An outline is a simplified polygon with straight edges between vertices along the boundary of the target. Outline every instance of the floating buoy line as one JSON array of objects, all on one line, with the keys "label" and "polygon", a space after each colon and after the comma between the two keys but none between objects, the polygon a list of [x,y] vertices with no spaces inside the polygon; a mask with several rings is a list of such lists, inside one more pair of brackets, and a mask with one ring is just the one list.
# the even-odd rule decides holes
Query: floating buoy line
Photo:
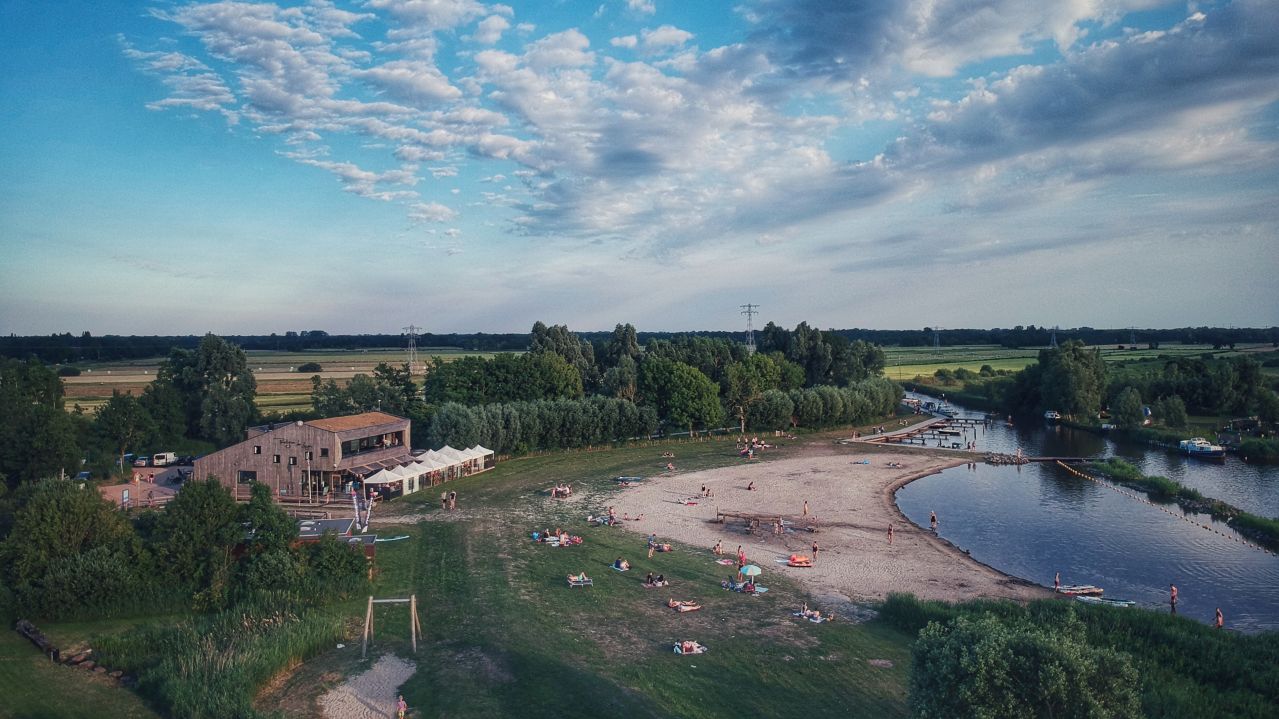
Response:
[{"label": "floating buoy line", "polygon": [[1276,553],[1264,547],[1225,533],[1207,524],[1201,524],[1183,513],[1176,513],[1163,506],[1152,501],[1142,494],[1131,491],[1110,482],[1106,482],[1078,470],[1058,460],[1057,465],[1076,476],[1093,482],[1145,504],[1176,518],[1219,535],[1240,544],[1274,556]]}]

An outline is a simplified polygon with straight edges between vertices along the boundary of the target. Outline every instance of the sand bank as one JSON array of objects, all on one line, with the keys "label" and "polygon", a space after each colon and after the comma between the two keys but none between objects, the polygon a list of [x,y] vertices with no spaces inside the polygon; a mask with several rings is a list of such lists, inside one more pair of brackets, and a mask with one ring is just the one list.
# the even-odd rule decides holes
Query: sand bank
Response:
[{"label": "sand bank", "polygon": [[[644,515],[644,520],[622,522],[626,529],[682,542],[708,550],[719,540],[730,557],[741,544],[750,561],[765,570],[760,583],[766,585],[768,573],[779,572],[803,582],[821,602],[881,600],[892,592],[909,592],[924,598],[957,601],[978,598],[1033,599],[1052,595],[1049,590],[1003,574],[977,562],[927,529],[916,528],[896,507],[892,494],[907,482],[961,464],[965,460],[913,452],[867,451],[865,447],[812,443],[796,450],[790,457],[711,470],[655,477],[622,492],[614,502],[617,514]],[[742,520],[713,523],[718,511],[782,516],[791,525],[780,537],[776,535],[766,519],[755,533],[748,533]],[[818,541],[820,552],[813,568],[790,568],[783,561],[792,553],[811,554],[811,542]],[[710,499],[699,496],[703,484],[713,490]],[[895,528],[891,544],[887,535],[890,523]],[[809,519],[803,516],[804,501],[808,501]],[[945,522],[944,508],[938,508],[940,522]],[[691,498],[697,505],[680,503]],[[726,577],[734,568],[725,567]]]}]

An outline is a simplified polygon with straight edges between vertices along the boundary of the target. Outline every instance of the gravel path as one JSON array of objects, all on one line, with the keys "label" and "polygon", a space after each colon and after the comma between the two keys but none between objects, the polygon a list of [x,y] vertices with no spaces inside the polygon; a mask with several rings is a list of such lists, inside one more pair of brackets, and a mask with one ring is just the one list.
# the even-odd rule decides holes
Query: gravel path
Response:
[{"label": "gravel path", "polygon": [[324,716],[330,719],[383,719],[396,716],[397,689],[412,676],[416,665],[393,655],[383,655],[370,669],[348,680],[339,687],[328,692],[319,699]]}]

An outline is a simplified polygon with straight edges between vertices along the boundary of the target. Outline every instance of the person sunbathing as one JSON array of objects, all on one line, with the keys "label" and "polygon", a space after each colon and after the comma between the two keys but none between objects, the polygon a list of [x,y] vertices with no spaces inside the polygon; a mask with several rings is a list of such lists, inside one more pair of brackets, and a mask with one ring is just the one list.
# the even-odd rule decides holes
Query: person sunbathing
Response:
[{"label": "person sunbathing", "polygon": [[660,574],[655,578],[654,585],[661,586],[666,584],[666,580],[664,579],[664,575]]},{"label": "person sunbathing", "polygon": [[583,572],[577,575],[571,574],[567,575],[570,582],[577,583],[585,583],[588,579],[587,575]]},{"label": "person sunbathing", "polygon": [[614,568],[620,571],[625,571],[629,570],[630,566],[629,562],[625,560],[619,556],[613,564]]},{"label": "person sunbathing", "polygon": [[702,606],[692,601],[677,601],[672,598],[668,600],[667,606],[681,613],[686,612],[700,610]]},{"label": "person sunbathing", "polygon": [[653,585],[655,581],[654,578],[654,574],[650,571],[646,576],[644,582],[645,585]]}]

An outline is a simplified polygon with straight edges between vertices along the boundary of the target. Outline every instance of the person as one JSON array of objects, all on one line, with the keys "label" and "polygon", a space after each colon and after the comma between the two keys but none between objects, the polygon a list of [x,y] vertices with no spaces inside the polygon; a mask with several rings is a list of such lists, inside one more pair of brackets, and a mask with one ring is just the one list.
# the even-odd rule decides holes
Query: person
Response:
[{"label": "person", "polygon": [[936,532],[938,524],[937,516],[935,511],[930,511],[930,526],[932,531]]},{"label": "person", "polygon": [[654,574],[650,571],[646,576],[644,582],[645,585],[654,585]]},{"label": "person", "polygon": [[819,550],[819,546],[818,541],[814,540],[811,547],[812,551],[812,557],[815,564],[816,558],[817,560]]},{"label": "person", "polygon": [[655,533],[650,533],[647,539],[647,543],[650,548],[656,545],[656,537]]},{"label": "person", "polygon": [[449,510],[456,510],[457,493],[456,491],[450,491],[449,496]]},{"label": "person", "polygon": [[717,556],[722,556],[723,553],[722,548],[722,540],[717,540],[717,541],[713,548],[713,553]]},{"label": "person", "polygon": [[666,584],[666,580],[664,579],[664,575],[659,574],[654,581],[654,585],[655,584],[659,586]]},{"label": "person", "polygon": [[674,471],[675,467],[673,463],[668,462],[665,468],[669,471]]},{"label": "person", "polygon": [[650,561],[653,557],[656,549],[656,545],[651,542],[648,546],[648,552],[647,557]]},{"label": "person", "polygon": [[739,569],[746,565],[746,556],[740,544],[738,548],[737,555],[738,565]]},{"label": "person", "polygon": [[1176,614],[1178,598],[1178,590],[1175,584],[1170,584],[1170,606],[1172,614]]},{"label": "person", "polygon": [[618,556],[614,563],[614,568],[623,571],[627,571],[630,567],[629,562]]},{"label": "person", "polygon": [[890,523],[888,527],[888,541],[891,546],[893,541],[894,531],[894,526]]},{"label": "person", "polygon": [[701,487],[700,494],[703,498],[707,496],[707,487],[704,483]]},{"label": "person", "polygon": [[807,517],[809,513],[809,505],[806,499],[803,504],[803,517]]},{"label": "person", "polygon": [[693,653],[695,650],[696,644],[692,641],[685,640],[681,644],[681,651],[686,654]]},{"label": "person", "polygon": [[441,494],[441,504],[442,510],[448,510],[448,496],[446,491]]},{"label": "person", "polygon": [[1224,616],[1222,611],[1219,606],[1215,611],[1215,616],[1214,627],[1220,629],[1224,627]]},{"label": "person", "polygon": [[399,695],[397,706],[397,715],[398,719],[404,719],[407,711],[407,704],[403,696]]},{"label": "person", "polygon": [[1061,585],[1060,578],[1060,572],[1056,572],[1054,579],[1054,589],[1059,590]]},{"label": "person", "polygon": [[749,482],[747,487],[747,491],[753,491],[754,489],[754,484],[752,480],[751,482]]},{"label": "person", "polygon": [[780,519],[775,519],[773,523],[773,532],[775,536],[780,536],[782,533],[782,527]]}]

